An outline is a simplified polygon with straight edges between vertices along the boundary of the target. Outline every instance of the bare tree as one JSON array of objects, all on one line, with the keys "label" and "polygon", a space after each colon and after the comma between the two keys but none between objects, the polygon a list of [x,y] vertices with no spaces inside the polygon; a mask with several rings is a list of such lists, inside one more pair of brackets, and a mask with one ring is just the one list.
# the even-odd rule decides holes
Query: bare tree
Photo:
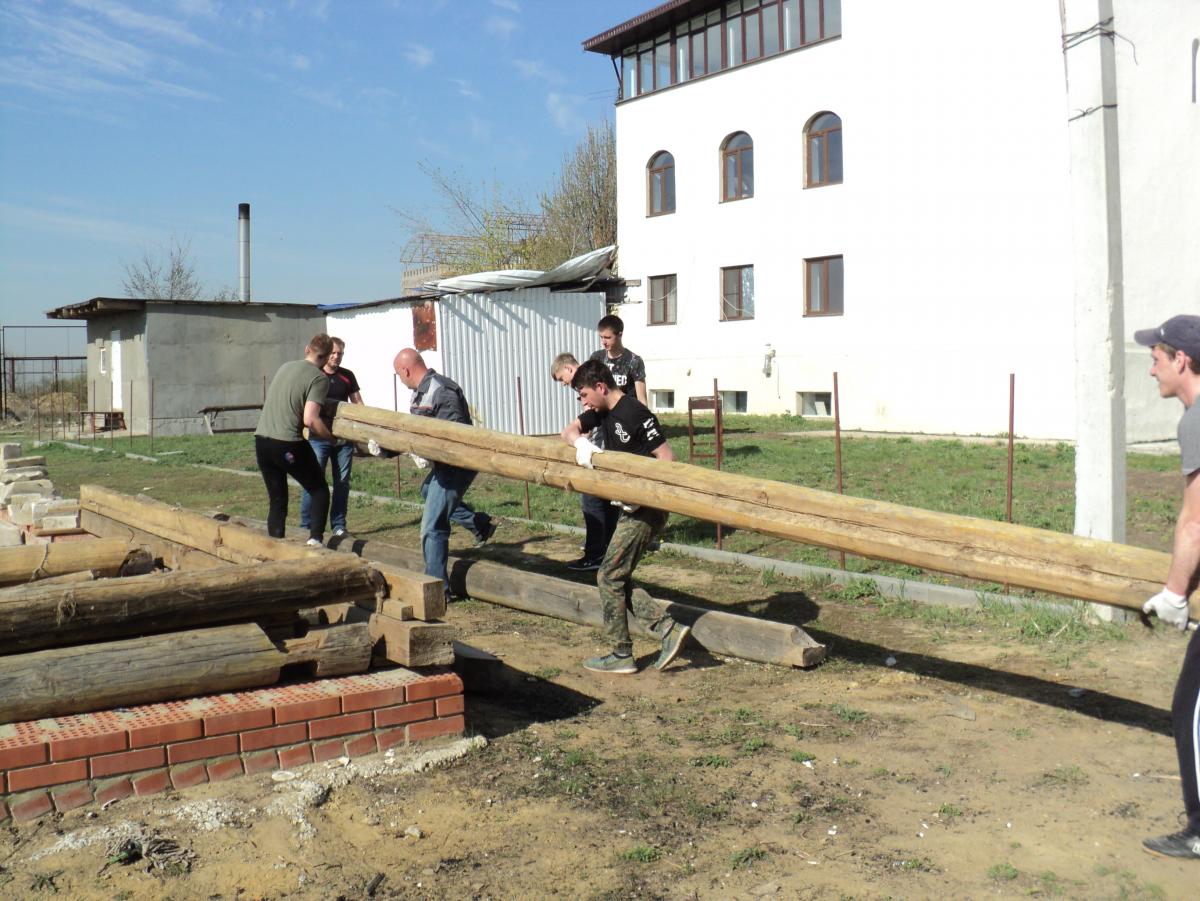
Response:
[{"label": "bare tree", "polygon": [[555,185],[539,197],[540,213],[527,212],[497,184],[477,190],[460,178],[424,163],[418,165],[442,199],[444,227],[436,228],[425,213],[394,209],[410,236],[401,253],[401,262],[410,267],[435,267],[445,275],[509,268],[550,269],[569,258],[616,242],[616,176],[614,135],[610,122],[589,127],[586,137],[565,157]]},{"label": "bare tree", "polygon": [[155,251],[144,250],[140,259],[136,263],[122,262],[124,274],[123,287],[127,298],[162,300],[166,299],[183,300],[234,300],[232,291],[227,288],[221,288],[209,299],[195,269],[195,265],[191,257],[191,239],[181,242],[173,235],[168,245]]}]

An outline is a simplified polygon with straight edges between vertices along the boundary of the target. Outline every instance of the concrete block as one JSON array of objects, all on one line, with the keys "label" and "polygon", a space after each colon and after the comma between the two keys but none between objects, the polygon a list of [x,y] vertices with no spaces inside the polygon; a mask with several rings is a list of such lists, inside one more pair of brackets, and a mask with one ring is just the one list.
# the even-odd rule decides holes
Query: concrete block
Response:
[{"label": "concrete block", "polygon": [[5,460],[21,456],[21,444],[17,443],[0,443],[0,460]]},{"label": "concrete block", "polygon": [[40,498],[31,505],[32,524],[41,526],[45,518],[49,516],[65,516],[73,514],[78,518],[79,510],[79,504],[77,499]]},{"label": "concrete block", "polygon": [[0,472],[0,484],[9,484],[17,481],[43,479],[47,477],[47,470],[43,467],[21,467]]},{"label": "concrete block", "polygon": [[40,528],[48,531],[79,528],[80,522],[80,514],[77,512],[73,514],[49,515],[42,518],[39,525]]},{"label": "concrete block", "polygon": [[0,471],[5,471],[19,468],[28,467],[46,468],[46,460],[44,456],[27,456],[23,457],[13,457],[0,459]]},{"label": "concrete block", "polygon": [[47,479],[39,479],[37,480],[22,480],[0,486],[0,504],[7,504],[11,496],[21,494],[38,494],[44,497],[52,496],[54,491],[53,483]]},{"label": "concrete block", "polygon": [[0,522],[0,547],[12,547],[21,545],[23,542],[23,530],[18,526],[5,522]]},{"label": "concrete block", "polygon": [[44,499],[38,494],[18,494],[9,498],[9,514],[11,522],[18,525],[31,525],[33,521],[33,502]]}]

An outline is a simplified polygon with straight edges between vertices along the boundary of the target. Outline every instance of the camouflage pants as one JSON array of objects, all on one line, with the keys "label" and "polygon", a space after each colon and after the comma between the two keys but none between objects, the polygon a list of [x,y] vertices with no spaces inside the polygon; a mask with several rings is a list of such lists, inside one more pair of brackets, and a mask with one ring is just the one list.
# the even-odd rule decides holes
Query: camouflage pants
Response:
[{"label": "camouflage pants", "polygon": [[597,584],[601,598],[604,621],[603,630],[605,638],[612,646],[615,653],[624,655],[633,652],[627,617],[629,612],[646,628],[655,629],[662,617],[644,592],[633,593],[632,573],[652,541],[665,527],[669,515],[664,511],[641,506],[632,514],[622,513],[602,563],[597,573]]}]

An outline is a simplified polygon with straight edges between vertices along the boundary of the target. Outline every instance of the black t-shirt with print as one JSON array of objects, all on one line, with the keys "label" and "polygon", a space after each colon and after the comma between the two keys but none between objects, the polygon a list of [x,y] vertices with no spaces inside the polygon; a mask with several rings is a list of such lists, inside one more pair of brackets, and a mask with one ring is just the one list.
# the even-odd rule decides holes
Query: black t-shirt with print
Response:
[{"label": "black t-shirt with print", "polygon": [[617,358],[610,358],[606,350],[602,348],[591,355],[589,359],[604,363],[609,369],[613,376],[617,387],[632,394],[634,393],[634,383],[641,381],[646,382],[646,373],[644,361],[640,356],[625,348]]},{"label": "black t-shirt with print", "polygon": [[645,456],[652,456],[654,451],[666,442],[656,416],[633,396],[625,394],[613,408],[602,413],[592,410],[586,410],[577,418],[584,434],[596,428],[601,428],[604,438],[603,448],[607,451],[620,451]]},{"label": "black t-shirt with print", "polygon": [[331,376],[327,373],[329,384],[325,403],[323,407],[321,417],[327,427],[331,427],[336,409],[336,405],[340,402],[348,402],[351,395],[360,391],[359,385],[353,372],[340,366]]}]

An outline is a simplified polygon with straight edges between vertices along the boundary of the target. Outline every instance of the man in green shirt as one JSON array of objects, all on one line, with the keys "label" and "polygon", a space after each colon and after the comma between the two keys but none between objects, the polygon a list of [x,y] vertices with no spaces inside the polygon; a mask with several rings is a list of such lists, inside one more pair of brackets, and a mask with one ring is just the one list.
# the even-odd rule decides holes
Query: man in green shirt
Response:
[{"label": "man in green shirt", "polygon": [[313,337],[305,348],[305,358],[283,364],[276,373],[268,389],[255,435],[256,457],[269,497],[268,532],[272,537],[284,538],[289,499],[287,478],[290,474],[312,497],[309,545],[323,546],[323,532],[330,500],[329,490],[313,450],[301,431],[306,426],[312,436],[327,441],[334,441],[333,436],[321,419],[322,406],[326,398],[329,381],[322,368],[332,349],[332,339],[325,333]]}]

